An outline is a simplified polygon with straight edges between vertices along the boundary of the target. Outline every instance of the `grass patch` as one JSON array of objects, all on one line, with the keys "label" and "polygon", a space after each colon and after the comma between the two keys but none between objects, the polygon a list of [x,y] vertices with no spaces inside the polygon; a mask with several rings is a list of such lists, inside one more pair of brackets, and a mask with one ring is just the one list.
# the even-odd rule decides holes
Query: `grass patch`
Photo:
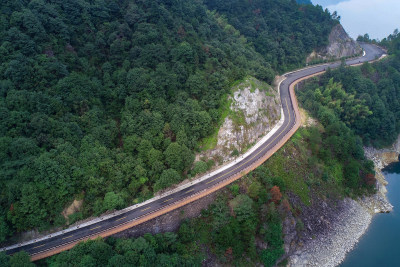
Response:
[{"label": "grass patch", "polygon": [[268,91],[265,91],[266,96],[270,97],[274,97],[274,95]]},{"label": "grass patch", "polygon": [[253,94],[254,93],[257,87],[256,83],[255,83],[254,79],[250,78],[249,80],[250,86],[250,90]]},{"label": "grass patch", "polygon": [[241,110],[237,111],[234,112],[232,110],[229,115],[229,118],[231,118],[236,129],[237,130],[239,131],[240,130],[240,126],[246,126],[247,124],[245,118],[244,112]]},{"label": "grass patch", "polygon": [[[344,165],[336,158],[332,157],[328,160],[323,160],[319,157],[323,156],[323,150],[321,145],[322,139],[314,140],[311,135],[313,131],[318,131],[318,127],[309,127],[305,128],[300,128],[285,145],[268,160],[265,164],[269,171],[271,176],[280,177],[284,182],[288,190],[300,197],[300,198],[305,205],[310,205],[311,192],[322,197],[326,197],[341,198],[347,195],[346,190],[344,174]],[[309,140],[311,137],[313,141]]]},{"label": "grass patch", "polygon": [[224,122],[226,117],[228,117],[232,111],[231,111],[230,107],[232,102],[229,98],[228,94],[224,94],[221,100],[221,102],[219,106],[218,113],[220,114],[219,119],[216,126],[215,125],[213,133],[210,136],[206,137],[199,141],[198,146],[199,146],[201,151],[205,151],[210,149],[214,149],[216,147],[218,140],[218,133],[220,128]]},{"label": "grass patch", "polygon": [[[266,163],[267,167],[271,172],[275,176],[281,177],[283,179],[288,190],[299,196],[305,205],[309,205],[310,197],[309,195],[310,191],[304,179],[305,175],[308,171],[307,169],[307,165],[301,161],[297,161],[284,155],[283,149],[281,149],[272,156]],[[288,142],[284,147],[285,150],[289,149],[289,150],[293,149],[293,143]]]},{"label": "grass patch", "polygon": [[199,142],[199,146],[201,149],[201,151],[205,151],[210,149],[214,149],[216,147],[218,140],[218,131],[219,129],[215,130],[212,135],[208,137],[204,138]]},{"label": "grass patch", "polygon": [[[246,88],[250,88],[250,93],[254,93],[257,88],[261,91],[270,92],[272,87],[268,84],[264,82],[260,81],[253,77],[249,76],[248,76],[242,80],[238,81],[235,82],[232,86],[232,91],[234,92],[238,90],[243,90]],[[268,93],[267,96],[275,96],[271,93]]]}]

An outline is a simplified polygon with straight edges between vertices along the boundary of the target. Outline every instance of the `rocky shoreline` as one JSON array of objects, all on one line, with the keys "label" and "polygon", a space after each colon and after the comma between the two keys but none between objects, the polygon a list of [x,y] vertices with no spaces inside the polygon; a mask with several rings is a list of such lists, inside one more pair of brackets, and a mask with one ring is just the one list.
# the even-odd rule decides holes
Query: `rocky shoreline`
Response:
[{"label": "rocky shoreline", "polygon": [[400,135],[397,141],[392,148],[379,150],[372,148],[364,148],[366,157],[374,162],[377,182],[376,185],[377,189],[377,193],[372,196],[362,198],[355,200],[347,198],[336,203],[337,207],[333,208],[337,212],[334,218],[328,221],[325,225],[323,231],[319,231],[315,236],[310,237],[302,244],[294,249],[294,253],[289,257],[288,266],[337,266],[344,260],[347,253],[351,251],[368,228],[374,214],[391,212],[393,207],[386,198],[386,188],[387,182],[384,177],[381,170],[389,164],[398,160],[400,149]]}]

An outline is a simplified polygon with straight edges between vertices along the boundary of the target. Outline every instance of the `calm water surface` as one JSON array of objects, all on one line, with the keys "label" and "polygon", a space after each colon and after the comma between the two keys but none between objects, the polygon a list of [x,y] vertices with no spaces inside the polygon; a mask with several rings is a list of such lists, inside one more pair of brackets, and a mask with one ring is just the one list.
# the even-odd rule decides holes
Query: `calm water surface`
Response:
[{"label": "calm water surface", "polygon": [[370,226],[366,233],[361,239],[352,252],[348,254],[342,267],[353,267],[360,266],[364,267],[371,266],[389,266],[400,266],[400,163],[396,163],[391,165],[384,170],[384,174],[389,184],[387,187],[388,191],[388,199],[394,207],[393,213],[385,214],[379,214],[374,217]]}]

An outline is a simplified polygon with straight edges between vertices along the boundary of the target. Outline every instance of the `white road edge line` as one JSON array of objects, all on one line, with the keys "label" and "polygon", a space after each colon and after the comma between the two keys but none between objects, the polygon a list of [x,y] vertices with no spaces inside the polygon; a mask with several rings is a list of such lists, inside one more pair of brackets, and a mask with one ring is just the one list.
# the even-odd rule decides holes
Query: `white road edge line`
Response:
[{"label": "white road edge line", "polygon": [[[141,203],[133,205],[108,215],[102,216],[92,220],[73,227],[68,228],[45,236],[27,241],[22,243],[18,243],[7,247],[0,248],[0,251],[5,251],[45,240],[68,233],[75,230],[92,225],[97,223],[120,215],[165,197],[187,188],[193,185],[201,182],[233,166],[237,163],[241,161],[252,153],[268,140],[283,124],[285,118],[282,106],[281,107],[281,118],[271,131],[263,137],[250,149],[244,154],[238,157],[234,160],[222,167],[197,179],[180,186],[167,192],[161,194]],[[286,73],[280,76],[285,78],[279,82],[278,87],[278,92],[280,95],[280,86],[283,81],[286,80],[286,75],[297,72],[312,68],[319,66],[329,65],[334,62],[330,62],[324,64],[311,66]],[[366,54],[365,49],[363,51],[363,58]]]},{"label": "white road edge line", "polygon": [[[83,223],[78,226],[71,227],[64,230],[56,232],[46,236],[32,240],[6,247],[1,248],[0,251],[4,251],[23,246],[31,244],[51,238],[65,234],[78,229],[92,225],[97,223],[120,215],[155,201],[168,196],[177,192],[185,189],[195,184],[197,184],[233,166],[239,162],[252,153],[268,140],[283,124],[285,119],[283,108],[281,108],[281,118],[271,131],[263,137],[250,149],[244,154],[239,156],[234,160],[222,167],[197,179],[162,194],[154,197],[146,201],[126,208],[115,212],[113,214],[102,216],[87,222]],[[280,93],[280,85],[286,78],[278,84],[279,95]]]}]

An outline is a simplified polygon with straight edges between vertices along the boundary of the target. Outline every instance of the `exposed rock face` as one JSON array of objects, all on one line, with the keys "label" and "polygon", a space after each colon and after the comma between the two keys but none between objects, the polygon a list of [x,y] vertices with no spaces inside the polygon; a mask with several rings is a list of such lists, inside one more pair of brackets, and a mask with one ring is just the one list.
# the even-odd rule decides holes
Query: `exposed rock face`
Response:
[{"label": "exposed rock face", "polygon": [[228,99],[231,102],[230,107],[230,111],[218,133],[218,139],[216,147],[210,150],[204,152],[197,156],[197,158],[203,157],[219,159],[224,163],[233,159],[235,155],[231,155],[233,151],[243,152],[250,145],[257,141],[261,137],[268,133],[275,125],[279,121],[281,113],[281,102],[279,97],[278,88],[274,88],[254,78],[248,78],[242,83],[233,88],[233,92]]},{"label": "exposed rock face", "polygon": [[345,57],[354,56],[362,52],[362,48],[351,38],[348,35],[344,29],[341,24],[337,24],[332,30],[329,36],[329,45],[317,52],[314,51],[307,59],[307,63],[311,62],[312,60],[319,59],[325,60]]},{"label": "exposed rock face", "polygon": [[314,199],[309,207],[303,205],[296,198],[292,196],[291,202],[300,203],[302,210],[301,218],[304,224],[304,229],[300,235],[294,236],[293,233],[295,230],[293,226],[284,225],[285,235],[290,236],[289,240],[285,240],[285,252],[290,255],[288,266],[336,266],[342,262],[348,252],[351,250],[368,228],[374,214],[391,212],[394,208],[388,201],[386,197],[386,188],[387,182],[380,170],[390,163],[397,161],[400,150],[400,136],[398,140],[391,149],[378,150],[371,148],[364,148],[366,157],[374,162],[377,182],[376,186],[378,190],[376,194],[355,200],[348,198],[334,202],[332,200]]},{"label": "exposed rock face", "polygon": [[308,208],[308,212],[315,213],[309,216],[316,218],[310,222],[305,222],[306,235],[302,238],[303,242],[300,242],[296,251],[290,258],[288,266],[336,266],[343,260],[347,252],[351,250],[354,245],[366,230],[373,216],[365,210],[357,201],[347,198],[336,203],[331,203],[321,202],[326,207],[318,210]]},{"label": "exposed rock face", "polygon": [[[302,209],[301,219],[304,224],[304,229],[299,236],[294,236],[295,229],[284,224],[285,242],[285,252],[290,255],[289,259],[288,266],[337,266],[343,261],[347,253],[351,251],[368,228],[372,218],[375,213],[384,213],[392,211],[393,207],[387,200],[385,195],[380,191],[375,195],[356,200],[350,198],[334,201],[335,200],[314,199],[311,206],[307,206],[301,205]],[[290,201],[301,203],[295,198]],[[286,240],[286,235],[291,237]]]},{"label": "exposed rock face", "polygon": [[[288,266],[337,266],[343,261],[347,253],[352,250],[355,245],[368,228],[374,214],[379,213],[384,213],[392,211],[393,207],[388,201],[386,197],[386,187],[387,183],[381,171],[386,165],[392,162],[397,161],[400,150],[400,135],[397,141],[392,148],[381,150],[377,150],[373,148],[364,148],[366,157],[373,161],[375,165],[378,192],[374,195],[365,197],[355,200],[350,198],[340,199],[328,199],[324,197],[320,197],[315,193],[311,194],[312,198],[309,206],[305,205],[296,195],[289,194],[290,203],[301,211],[300,220],[296,219],[292,216],[285,218],[283,225],[283,230],[285,237],[285,252],[288,257]],[[307,120],[302,117],[302,126],[308,126]],[[302,116],[307,117],[306,111],[303,111]]]},{"label": "exposed rock face", "polygon": [[177,231],[184,220],[193,218],[197,217],[201,214],[201,210],[209,208],[207,207],[214,202],[220,192],[226,189],[221,189],[189,204],[157,217],[146,222],[113,235],[114,237],[125,238],[139,237],[147,233],[155,234],[167,232]]},{"label": "exposed rock face", "polygon": [[350,38],[343,28],[342,25],[338,24],[332,30],[329,36],[329,44],[326,50],[326,55],[329,57],[334,57],[338,58],[352,56],[361,53],[362,49],[354,40]]},{"label": "exposed rock face", "polygon": [[380,150],[371,147],[367,147],[364,149],[365,151],[366,156],[374,162],[376,168],[381,169],[387,166],[388,164],[399,161],[400,147],[400,135],[399,135],[396,141],[392,146],[392,147],[384,149],[378,149]]}]

